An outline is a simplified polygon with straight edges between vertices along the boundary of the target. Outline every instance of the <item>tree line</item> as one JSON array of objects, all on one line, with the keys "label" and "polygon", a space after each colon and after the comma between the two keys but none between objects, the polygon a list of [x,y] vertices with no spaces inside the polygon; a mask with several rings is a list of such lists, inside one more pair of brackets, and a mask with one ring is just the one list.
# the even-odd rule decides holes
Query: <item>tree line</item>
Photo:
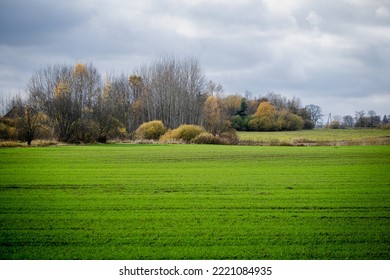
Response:
[{"label": "tree line", "polygon": [[390,116],[384,115],[382,119],[382,117],[376,114],[375,110],[369,110],[366,115],[365,110],[355,111],[355,117],[350,115],[340,116],[334,116],[332,120],[328,124],[327,122],[327,127],[336,129],[345,128],[354,128],[352,127],[361,128],[388,128],[390,125]]},{"label": "tree line", "polygon": [[311,129],[315,127],[322,118],[321,107],[314,105],[302,106],[300,99],[295,97],[291,99],[272,93],[258,98],[244,97],[237,95],[223,96],[223,86],[207,80],[198,59],[192,57],[181,59],[173,57],[159,57],[148,63],[142,65],[130,75],[108,75],[103,78],[93,64],[59,65],[49,65],[35,72],[27,84],[27,99],[15,98],[9,104],[9,113],[2,117],[0,123],[0,139],[13,139],[18,138],[29,143],[36,138],[55,138],[61,142],[105,142],[111,139],[133,138],[137,129],[144,123],[159,119],[169,130],[185,124],[191,124],[200,126],[213,135],[219,135],[232,129],[252,131],[269,131]]}]

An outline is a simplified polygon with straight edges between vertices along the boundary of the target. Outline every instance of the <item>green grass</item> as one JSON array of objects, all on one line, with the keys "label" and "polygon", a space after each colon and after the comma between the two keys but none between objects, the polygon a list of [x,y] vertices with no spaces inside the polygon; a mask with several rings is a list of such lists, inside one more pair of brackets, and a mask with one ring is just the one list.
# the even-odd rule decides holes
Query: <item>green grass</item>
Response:
[{"label": "green grass", "polygon": [[0,259],[390,259],[390,179],[388,170],[390,161],[390,146],[298,147],[220,146],[196,145],[98,145],[94,146],[65,146],[38,148],[20,148],[0,149]]},{"label": "green grass", "polygon": [[301,144],[318,145],[377,145],[379,144],[390,145],[390,129],[315,129],[313,130],[287,131],[275,132],[238,132],[240,140],[244,142],[251,142],[269,145],[297,145]]}]

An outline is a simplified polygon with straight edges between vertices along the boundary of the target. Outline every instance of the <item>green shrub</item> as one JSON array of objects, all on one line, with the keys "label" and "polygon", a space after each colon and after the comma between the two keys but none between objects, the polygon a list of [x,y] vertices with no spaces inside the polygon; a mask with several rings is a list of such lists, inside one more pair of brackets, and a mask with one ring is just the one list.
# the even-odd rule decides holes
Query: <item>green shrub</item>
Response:
[{"label": "green shrub", "polygon": [[280,129],[280,130],[287,131],[292,131],[299,130],[303,129],[304,125],[304,121],[301,117],[286,110],[283,110],[279,113],[278,118],[278,125]]},{"label": "green shrub", "polygon": [[169,142],[173,140],[182,140],[186,142],[190,142],[192,140],[197,136],[202,133],[206,132],[205,129],[199,126],[195,125],[182,125],[177,128],[172,130],[167,131],[160,139],[161,142]]},{"label": "green shrub", "polygon": [[167,130],[165,126],[162,121],[156,120],[152,121],[151,121],[141,124],[135,132],[135,138],[139,140],[145,140],[143,139],[152,140],[158,140]]},{"label": "green shrub", "polygon": [[232,118],[232,124],[231,124],[233,128],[239,131],[247,131],[248,129],[248,124],[251,119],[252,118],[245,116],[246,117],[239,116],[241,115],[237,115]]},{"label": "green shrub", "polygon": [[278,125],[274,118],[272,117],[273,118],[266,116],[261,116],[259,117],[254,117],[248,122],[248,126],[249,130],[256,131],[275,131],[279,130]]}]

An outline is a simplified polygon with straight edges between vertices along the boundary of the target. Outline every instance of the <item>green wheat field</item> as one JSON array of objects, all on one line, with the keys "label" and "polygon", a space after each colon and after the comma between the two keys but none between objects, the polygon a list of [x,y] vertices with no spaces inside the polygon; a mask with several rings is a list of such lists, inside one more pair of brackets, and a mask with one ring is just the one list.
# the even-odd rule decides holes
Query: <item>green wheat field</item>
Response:
[{"label": "green wheat field", "polygon": [[390,259],[390,146],[333,146],[311,147],[181,145],[154,145],[113,144],[109,145],[65,146],[0,149],[0,259],[130,259],[247,259],[295,259],[299,260],[314,259]]}]

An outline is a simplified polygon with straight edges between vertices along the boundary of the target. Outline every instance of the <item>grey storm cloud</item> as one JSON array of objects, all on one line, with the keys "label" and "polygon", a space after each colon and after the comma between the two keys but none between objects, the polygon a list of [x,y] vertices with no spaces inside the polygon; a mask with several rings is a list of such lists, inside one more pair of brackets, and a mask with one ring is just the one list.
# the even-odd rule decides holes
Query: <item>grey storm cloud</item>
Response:
[{"label": "grey storm cloud", "polygon": [[135,0],[131,1],[121,0],[52,1],[46,0],[1,0],[0,5],[0,91],[22,90],[33,72],[48,64],[84,62],[92,62],[104,74],[111,71],[118,73],[132,71],[138,66],[159,55],[195,56],[199,58],[209,79],[224,86],[225,93],[243,93],[247,90],[257,95],[273,91],[286,95],[300,97],[305,104],[314,103],[323,107],[323,113],[352,114],[357,110],[375,110],[381,114],[390,114],[390,80],[387,76],[390,71],[390,0],[332,0],[328,1],[290,0],[244,0],[238,1],[216,0]]},{"label": "grey storm cloud", "polygon": [[74,7],[64,4],[64,2],[50,1],[27,1],[15,0],[13,1],[2,1],[0,5],[0,21],[1,43],[12,46],[40,45],[49,43],[55,39],[58,39],[62,34],[70,31],[78,26],[85,24],[85,14],[81,11]]}]

